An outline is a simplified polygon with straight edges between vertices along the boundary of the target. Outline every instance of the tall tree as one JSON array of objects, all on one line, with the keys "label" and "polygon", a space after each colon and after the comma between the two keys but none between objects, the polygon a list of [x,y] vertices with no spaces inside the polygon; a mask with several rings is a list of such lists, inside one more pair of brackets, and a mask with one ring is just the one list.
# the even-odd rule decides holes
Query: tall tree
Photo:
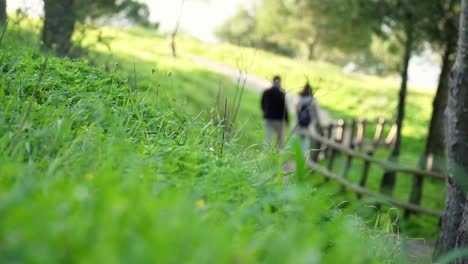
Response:
[{"label": "tall tree", "polygon": [[[419,19],[417,12],[418,9],[416,1],[399,1],[387,0],[389,1],[384,1],[386,18],[385,19],[386,25],[391,29],[393,33],[399,35],[399,40],[403,43],[404,51],[400,75],[401,79],[398,101],[396,121],[397,128],[395,144],[390,155],[389,160],[392,162],[398,163],[401,149],[403,122],[405,114],[405,110],[407,90],[409,63],[416,45],[417,37],[416,25]],[[389,170],[384,173],[381,183],[381,190],[383,193],[392,194],[396,182],[396,175],[395,171]]]},{"label": "tall tree", "polygon": [[6,0],[0,0],[0,24],[5,24],[6,22],[7,17],[6,8]]},{"label": "tall tree", "polygon": [[[419,162],[419,168],[440,172],[444,172],[446,164],[445,154],[444,131],[444,111],[447,106],[449,73],[453,64],[456,46],[457,34],[457,25],[459,17],[459,2],[450,0],[433,0],[424,2],[428,7],[430,11],[423,26],[427,38],[435,48],[441,50],[442,58],[441,70],[436,94],[433,101],[433,109],[424,151],[421,156]],[[420,204],[422,196],[422,187],[424,178],[416,174],[413,178],[413,184],[410,202],[414,204]]]},{"label": "tall tree", "polygon": [[[468,248],[468,156],[465,154],[468,153],[468,80],[465,76],[468,76],[468,0],[462,0],[461,14],[459,28],[458,47],[455,64],[450,75],[450,83],[448,103],[446,114],[446,133],[448,168],[446,204],[442,221],[441,234],[436,252],[441,254],[457,248]],[[468,263],[468,258],[456,260],[456,263]]]},{"label": "tall tree", "polygon": [[[379,12],[375,12],[382,17],[382,23],[378,30],[378,34],[385,36],[391,34],[398,40],[403,48],[400,74],[401,79],[396,118],[396,122],[397,128],[395,144],[389,157],[390,162],[398,163],[400,155],[402,142],[402,133],[405,114],[405,107],[406,101],[409,63],[413,54],[425,39],[424,31],[422,26],[427,18],[431,16],[431,8],[429,8],[433,2],[439,0],[427,0],[423,1],[413,0],[381,0],[376,2],[381,7]],[[382,193],[391,194],[396,183],[396,171],[388,170],[383,175],[380,188]],[[366,0],[365,2],[374,2]]]},{"label": "tall tree", "polygon": [[146,5],[134,0],[48,0],[44,0],[44,25],[42,31],[42,40],[44,48],[54,50],[60,56],[66,56],[70,54],[71,46],[71,40],[75,27],[77,21],[82,22],[100,17],[111,16],[114,14],[121,14],[138,23],[142,23],[146,22],[149,15],[149,11]]}]

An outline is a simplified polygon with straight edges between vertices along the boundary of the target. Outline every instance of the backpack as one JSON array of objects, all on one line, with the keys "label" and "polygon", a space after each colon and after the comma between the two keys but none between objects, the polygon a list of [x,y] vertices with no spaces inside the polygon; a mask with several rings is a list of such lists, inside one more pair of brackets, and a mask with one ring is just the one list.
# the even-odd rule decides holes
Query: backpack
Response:
[{"label": "backpack", "polygon": [[297,112],[298,124],[299,126],[304,127],[308,127],[311,122],[311,116],[309,106],[311,105],[308,103],[305,103],[301,104]]}]

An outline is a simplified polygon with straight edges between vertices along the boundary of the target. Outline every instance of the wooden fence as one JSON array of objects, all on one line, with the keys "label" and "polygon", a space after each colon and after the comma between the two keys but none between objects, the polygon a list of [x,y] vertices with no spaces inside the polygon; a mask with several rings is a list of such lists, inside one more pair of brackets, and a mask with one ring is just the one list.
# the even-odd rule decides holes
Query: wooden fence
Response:
[{"label": "wooden fence", "polygon": [[[359,199],[364,195],[370,196],[382,201],[385,201],[405,210],[405,216],[415,213],[424,214],[431,216],[438,217],[442,217],[442,211],[425,208],[418,204],[397,199],[390,194],[385,194],[366,188],[368,178],[374,175],[369,175],[371,167],[377,166],[386,171],[394,171],[398,177],[407,176],[429,178],[438,181],[445,181],[444,175],[435,172],[405,167],[399,165],[386,160],[379,159],[373,156],[380,149],[387,149],[391,150],[395,141],[397,126],[393,123],[389,123],[385,119],[381,118],[375,121],[367,121],[363,119],[348,121],[340,120],[331,124],[327,127],[323,127],[319,133],[312,129],[297,132],[310,138],[313,143],[309,158],[307,161],[308,166],[314,171],[319,173],[329,180],[333,180],[342,185],[344,189],[350,190],[356,193]],[[359,181],[356,183],[351,182],[348,177],[353,165],[361,161],[363,165],[360,174]],[[345,155],[344,166],[339,174],[334,172],[335,162],[339,155]],[[411,192],[420,192],[423,190],[415,190],[418,186],[413,186]],[[325,161],[319,164],[321,158]]]}]

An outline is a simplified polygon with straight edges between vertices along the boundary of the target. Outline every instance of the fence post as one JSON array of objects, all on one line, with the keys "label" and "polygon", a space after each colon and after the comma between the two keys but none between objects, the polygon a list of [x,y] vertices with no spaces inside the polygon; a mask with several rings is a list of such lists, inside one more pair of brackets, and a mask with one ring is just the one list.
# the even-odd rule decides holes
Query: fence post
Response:
[{"label": "fence post", "polygon": [[[355,134],[356,128],[356,121],[354,120],[352,121],[351,121],[349,130],[350,132],[348,138],[349,136],[349,142],[347,142],[348,144],[349,149],[353,150],[355,148],[354,141]],[[347,157],[342,176],[345,178],[347,178],[349,171],[351,167],[351,163],[353,158],[351,155],[348,155]]]},{"label": "fence post", "polygon": [[355,144],[357,148],[361,150],[362,148],[365,136],[366,121],[362,118],[359,118],[357,124],[357,131],[356,140]]},{"label": "fence post", "polygon": [[398,124],[394,123],[391,128],[385,140],[385,143],[387,147],[391,148],[392,146],[395,142],[397,130],[397,125]]},{"label": "fence post", "polygon": [[[340,119],[337,123],[335,138],[335,142],[340,143],[342,143],[343,139],[344,130],[345,124],[344,120]],[[331,152],[328,161],[327,169],[332,172],[334,161],[338,152],[334,149],[332,147]]]},{"label": "fence post", "polygon": [[[350,122],[348,141],[348,148],[352,150],[354,150],[355,146],[355,142],[354,144],[355,139],[355,135],[357,122],[354,120]],[[346,179],[348,177],[349,171],[350,171],[353,157],[352,155],[348,155],[344,166],[342,177]],[[343,185],[341,191],[345,191],[345,187]]]},{"label": "fence post", "polygon": [[[333,132],[333,130],[335,126],[335,124],[331,123],[330,124],[327,128],[327,133],[326,137],[330,140],[332,140]],[[324,150],[325,158],[328,159],[331,155],[332,149],[330,148],[328,148]]]},{"label": "fence post", "polygon": [[[382,136],[385,124],[385,119],[381,118],[379,118],[374,135],[373,141],[371,145],[369,150],[365,153],[368,155],[372,157],[377,149],[380,143],[380,142]],[[360,179],[359,184],[361,187],[365,187],[368,177],[371,163],[369,161],[365,161],[364,163],[363,172]],[[362,194],[357,194],[358,199],[362,198]]]},{"label": "fence post", "polygon": [[385,119],[381,117],[381,118],[378,119],[378,122],[376,127],[376,131],[375,131],[373,144],[376,146],[374,149],[378,148],[378,147],[380,144],[384,130],[386,123]]}]

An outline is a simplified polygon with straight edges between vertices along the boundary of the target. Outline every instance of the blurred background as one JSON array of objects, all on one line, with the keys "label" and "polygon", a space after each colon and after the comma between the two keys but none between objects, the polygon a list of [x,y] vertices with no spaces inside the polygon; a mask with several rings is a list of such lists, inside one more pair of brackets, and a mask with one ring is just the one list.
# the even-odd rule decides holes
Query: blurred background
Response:
[{"label": "blurred background", "polygon": [[[261,48],[292,57],[307,58],[310,52],[304,43],[304,36],[314,29],[299,28],[293,29],[296,25],[289,27],[291,34],[283,34],[285,29],[271,27],[277,10],[275,10],[282,1],[238,0],[225,1],[221,0],[186,0],[183,4],[181,0],[145,0],[140,2],[145,4],[149,11],[148,20],[159,25],[159,31],[164,32],[170,32],[174,29],[178,17],[182,11],[180,22],[180,31],[205,42],[214,43],[222,41],[228,41],[237,44]],[[317,52],[316,57],[340,64],[345,72],[354,71],[385,75],[395,73],[398,67],[395,63],[394,55],[397,51],[397,47],[390,45],[382,53],[382,42],[376,39],[371,44],[370,50],[361,51],[360,58],[356,58],[356,54],[348,54],[338,51],[333,47],[328,48],[325,44],[316,43]],[[411,59],[409,70],[409,84],[413,86],[428,89],[436,89],[441,61],[433,47],[426,43],[420,47],[418,51]],[[43,17],[43,0],[7,0],[7,12],[15,12],[19,10],[32,17]],[[121,26],[129,26],[133,24],[128,21],[122,21],[122,16],[104,22],[108,25]],[[288,18],[278,16],[278,20],[288,21]],[[303,20],[298,22],[303,27],[308,22]],[[363,61],[362,55],[367,52],[367,58]],[[395,82],[402,80],[397,74]],[[266,5],[271,10],[265,9]],[[254,35],[257,40],[253,39]]]}]

